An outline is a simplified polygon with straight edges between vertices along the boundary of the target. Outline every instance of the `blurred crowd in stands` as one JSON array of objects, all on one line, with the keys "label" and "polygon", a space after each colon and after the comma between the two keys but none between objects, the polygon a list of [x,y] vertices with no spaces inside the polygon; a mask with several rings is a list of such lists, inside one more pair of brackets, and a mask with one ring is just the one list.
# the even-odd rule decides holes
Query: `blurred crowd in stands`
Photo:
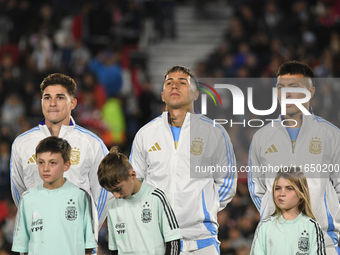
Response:
[{"label": "blurred crowd in stands", "polygon": [[[139,128],[158,115],[164,109],[159,97],[152,89],[147,62],[147,49],[167,36],[176,39],[176,23],[174,13],[178,4],[192,5],[200,14],[205,13],[200,1],[146,0],[131,0],[127,1],[113,0],[0,0],[0,255],[11,254],[10,249],[16,209],[11,200],[9,163],[12,143],[16,136],[37,125],[42,118],[39,83],[50,73],[61,72],[74,78],[78,86],[78,104],[73,114],[76,123],[89,129],[101,137],[107,146],[118,145],[128,155],[135,134]],[[319,78],[334,78],[340,76],[340,0],[219,0],[211,2],[218,4],[228,4],[233,11],[227,31],[221,31],[225,40],[208,56],[201,56],[194,70],[198,77],[223,78],[275,77],[275,71],[283,62],[295,59],[306,63],[312,67]],[[222,255],[248,255],[254,231],[259,220],[259,215],[249,196],[246,177],[241,175],[236,195],[227,208],[219,213],[219,237]],[[315,113],[339,126],[340,85],[336,82],[321,83],[312,102]],[[250,142],[255,129],[227,128],[232,140],[239,165],[247,165],[247,155]],[[106,231],[105,224],[100,233],[101,254],[107,254]],[[204,18],[204,14],[197,17]]]}]

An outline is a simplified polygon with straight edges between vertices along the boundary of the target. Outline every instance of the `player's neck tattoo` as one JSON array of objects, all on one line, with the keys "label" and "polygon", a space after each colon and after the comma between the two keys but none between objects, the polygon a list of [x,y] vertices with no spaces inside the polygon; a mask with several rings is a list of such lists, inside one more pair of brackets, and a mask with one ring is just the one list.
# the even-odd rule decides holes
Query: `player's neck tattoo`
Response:
[{"label": "player's neck tattoo", "polygon": [[171,112],[169,112],[168,120],[170,125],[172,126],[176,126],[177,119],[173,116],[169,113]]},{"label": "player's neck tattoo", "polygon": [[181,127],[183,123],[187,112],[192,112],[190,107],[185,110],[186,111],[180,110],[169,110],[168,113],[168,121],[171,126],[177,127]]}]

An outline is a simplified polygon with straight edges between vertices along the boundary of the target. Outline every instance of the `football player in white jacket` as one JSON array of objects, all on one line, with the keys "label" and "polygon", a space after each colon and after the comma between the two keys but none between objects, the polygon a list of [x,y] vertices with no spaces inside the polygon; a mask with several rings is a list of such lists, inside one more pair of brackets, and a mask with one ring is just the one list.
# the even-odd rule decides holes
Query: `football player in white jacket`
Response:
[{"label": "football player in white jacket", "polygon": [[106,203],[112,195],[99,185],[97,174],[97,170],[102,158],[109,152],[101,139],[88,130],[77,125],[71,115],[71,111],[75,108],[77,103],[76,94],[77,86],[74,80],[68,76],[58,73],[48,75],[40,85],[42,96],[42,110],[45,118],[35,127],[17,137],[13,143],[11,155],[11,188],[13,200],[18,207],[23,192],[42,183],[36,163],[35,148],[40,141],[49,136],[57,136],[66,139],[70,144],[72,148],[71,157],[71,166],[69,171],[64,176],[75,185],[85,190],[91,195],[97,210],[92,212],[95,219],[96,231],[100,228],[107,215]]},{"label": "football player in white jacket", "polygon": [[[210,255],[219,254],[219,242],[217,238],[217,212],[223,209],[231,200],[235,194],[236,190],[237,173],[234,153],[230,139],[225,129],[219,125],[214,126],[212,120],[200,114],[194,114],[193,103],[199,96],[195,74],[189,69],[182,66],[175,66],[167,70],[164,79],[162,98],[166,105],[166,110],[163,114],[141,128],[136,135],[133,144],[130,157],[130,161],[138,176],[144,178],[146,182],[163,190],[169,199],[179,224],[183,238],[181,242],[181,254]],[[219,170],[224,169],[224,172],[204,172],[209,166]]]},{"label": "football player in white jacket", "polygon": [[[300,167],[305,172],[310,192],[313,212],[324,233],[327,255],[340,254],[338,246],[338,237],[340,225],[340,180],[339,175],[340,153],[340,130],[332,124],[320,117],[314,115],[308,102],[302,104],[312,115],[304,115],[300,109],[294,104],[286,104],[286,114],[261,129],[255,133],[250,147],[248,164],[251,170],[248,174],[248,181],[249,191],[254,202],[261,215],[261,219],[272,214],[275,210],[271,192],[276,170],[282,167]],[[314,72],[308,65],[295,61],[290,61],[283,64],[276,72],[277,78],[278,99],[282,106],[281,89],[294,87],[308,89],[312,98],[315,92],[313,84]],[[305,98],[305,93],[287,93],[285,98],[290,99]]]}]

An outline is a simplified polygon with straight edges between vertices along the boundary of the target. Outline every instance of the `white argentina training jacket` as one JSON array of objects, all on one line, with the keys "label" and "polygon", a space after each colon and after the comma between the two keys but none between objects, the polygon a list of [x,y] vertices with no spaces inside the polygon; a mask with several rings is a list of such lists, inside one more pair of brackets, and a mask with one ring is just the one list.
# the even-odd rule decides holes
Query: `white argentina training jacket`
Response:
[{"label": "white argentina training jacket", "polygon": [[[107,148],[101,139],[88,130],[76,125],[72,117],[69,126],[62,125],[58,136],[67,140],[71,146],[71,166],[69,170],[64,173],[64,177],[77,186],[87,191],[92,197],[97,208],[99,228],[101,226],[107,215],[106,203],[111,196],[105,189],[101,187],[98,181],[97,173],[98,167],[102,159],[108,152]],[[43,119],[38,126],[33,128],[17,137],[12,145],[11,160],[10,166],[11,172],[11,189],[14,202],[18,206],[23,192],[42,183],[36,163],[35,151],[36,147],[41,140],[47,137],[51,136],[49,129],[45,124],[45,119]]]},{"label": "white argentina training jacket", "polygon": [[340,180],[339,176],[340,152],[340,130],[336,127],[322,118],[314,115],[303,115],[303,122],[296,141],[294,153],[292,151],[292,142],[286,129],[281,123],[281,118],[278,119],[262,128],[255,134],[250,148],[248,164],[251,170],[248,173],[248,184],[250,193],[254,203],[259,211],[262,218],[272,214],[275,207],[272,198],[272,186],[277,170],[281,167],[301,167],[307,178],[313,212],[323,231],[325,236],[325,241],[327,246],[338,243],[338,236],[340,224],[340,209],[339,205],[340,195]]},{"label": "white argentina training jacket", "polygon": [[[168,120],[168,111],[164,113],[140,129],[136,135],[132,148],[130,159],[134,170],[150,184],[164,191],[169,199],[179,224],[184,240],[197,241],[197,246],[201,246],[197,240],[216,238],[218,226],[217,221],[217,212],[225,207],[232,199],[236,191],[237,173],[234,153],[228,134],[221,125],[213,126],[213,121],[203,115],[187,113],[181,130],[176,151],[173,137]],[[220,173],[213,172],[212,165],[216,170],[220,168]],[[210,173],[206,172],[210,165]]]}]

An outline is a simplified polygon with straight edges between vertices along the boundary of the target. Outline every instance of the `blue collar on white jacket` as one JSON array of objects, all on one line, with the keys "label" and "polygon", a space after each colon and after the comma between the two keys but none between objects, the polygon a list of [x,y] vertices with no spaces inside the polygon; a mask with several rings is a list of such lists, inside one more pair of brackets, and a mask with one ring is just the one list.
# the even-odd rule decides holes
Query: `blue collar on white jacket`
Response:
[{"label": "blue collar on white jacket", "polygon": [[[73,126],[74,124],[73,118],[71,116],[70,121],[70,122],[69,126]],[[39,124],[40,125],[45,125],[45,118],[43,118]]]}]

